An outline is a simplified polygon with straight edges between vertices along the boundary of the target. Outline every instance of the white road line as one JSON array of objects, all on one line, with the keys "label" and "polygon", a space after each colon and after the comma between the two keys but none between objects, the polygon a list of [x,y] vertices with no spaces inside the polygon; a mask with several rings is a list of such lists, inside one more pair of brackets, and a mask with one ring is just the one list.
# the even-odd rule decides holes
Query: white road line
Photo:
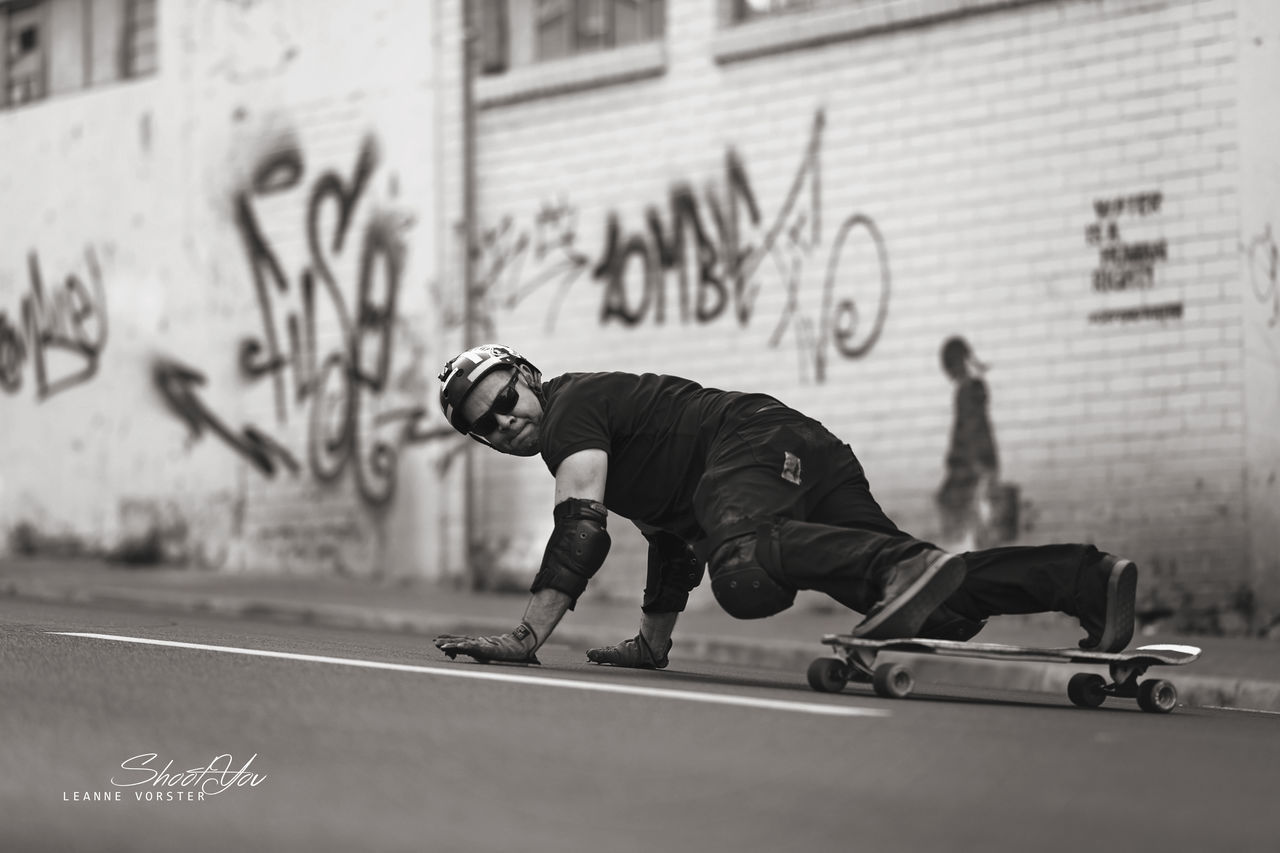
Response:
[{"label": "white road line", "polygon": [[1280,711],[1261,709],[1240,708],[1223,706],[1199,706],[1206,709],[1265,715],[1280,716]]},{"label": "white road line", "polygon": [[891,715],[888,710],[844,705],[774,700],[737,695],[634,686],[609,683],[535,676],[504,672],[478,671],[461,667],[432,667],[374,661],[191,643],[103,634],[71,632],[45,632],[56,635],[232,654],[428,675],[649,697],[760,709],[845,717],[887,717]]}]

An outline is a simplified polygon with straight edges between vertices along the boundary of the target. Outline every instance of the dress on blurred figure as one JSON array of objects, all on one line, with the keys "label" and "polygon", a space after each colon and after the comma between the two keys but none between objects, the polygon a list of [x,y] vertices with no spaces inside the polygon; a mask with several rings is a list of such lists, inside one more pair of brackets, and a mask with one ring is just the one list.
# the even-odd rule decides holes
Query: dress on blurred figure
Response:
[{"label": "dress on blurred figure", "polygon": [[946,457],[946,475],[935,497],[941,521],[941,545],[951,550],[960,552],[989,547],[1008,537],[1001,536],[996,521],[996,505],[999,500],[999,460],[988,410],[989,392],[983,377],[987,367],[976,359],[967,341],[960,337],[950,337],[941,349],[942,368],[954,385],[954,416],[949,448]]}]

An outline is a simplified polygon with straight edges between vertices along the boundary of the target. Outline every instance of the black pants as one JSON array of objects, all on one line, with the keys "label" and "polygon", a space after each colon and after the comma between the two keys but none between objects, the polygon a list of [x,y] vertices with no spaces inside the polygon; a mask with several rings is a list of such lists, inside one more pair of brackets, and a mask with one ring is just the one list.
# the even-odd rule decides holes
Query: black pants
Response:
[{"label": "black pants", "polygon": [[[899,529],[886,515],[872,494],[861,464],[849,447],[814,420],[780,406],[761,412],[746,422],[724,432],[709,453],[707,467],[694,494],[695,550],[708,564],[713,590],[728,612],[750,618],[784,610],[798,589],[818,590],[861,614],[877,601],[884,576],[898,564],[937,548]],[[944,605],[954,614],[976,622],[993,615],[1055,611],[1076,615],[1075,593],[1081,568],[1099,560],[1099,551],[1085,544],[988,548],[963,554],[969,570],[965,583]],[[736,587],[754,584],[761,608],[728,606],[722,594],[732,582]],[[773,607],[763,598],[774,596]],[[760,569],[769,577],[761,583]]]}]

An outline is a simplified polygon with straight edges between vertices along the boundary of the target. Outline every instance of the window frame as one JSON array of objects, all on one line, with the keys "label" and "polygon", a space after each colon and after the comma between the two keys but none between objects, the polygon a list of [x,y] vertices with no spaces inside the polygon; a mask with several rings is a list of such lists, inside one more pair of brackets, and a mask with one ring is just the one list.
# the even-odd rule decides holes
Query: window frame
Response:
[{"label": "window frame", "polygon": [[543,61],[509,70],[501,75],[477,76],[474,82],[476,105],[481,108],[489,108],[541,98],[604,87],[661,76],[667,69],[666,39],[636,44],[564,59]]},{"label": "window frame", "polygon": [[[74,25],[67,25],[67,9],[55,10],[53,0],[0,0],[0,112],[14,110],[116,83],[140,81],[160,73],[162,0],[120,0],[111,6],[112,14],[100,20],[93,12],[106,7],[94,5],[94,0],[79,0],[79,12]],[[39,58],[39,95],[21,101],[11,98],[10,91],[14,81],[8,50],[14,13],[25,13],[36,9]],[[82,76],[70,71],[59,77],[59,70],[66,71],[67,66],[60,64],[75,50],[72,26],[79,27],[78,59],[83,68]],[[105,20],[109,26],[98,26]]]},{"label": "window frame", "polygon": [[848,0],[844,4],[777,12],[742,22],[734,22],[733,10],[741,0],[719,0],[717,31],[712,42],[712,55],[716,63],[723,64],[859,38],[891,30],[924,25],[995,10],[1043,3],[1051,0],[875,0]]},{"label": "window frame", "polygon": [[[120,72],[120,80],[136,80],[157,73],[159,68],[159,0],[123,0],[123,23],[120,48],[121,53]],[[149,26],[152,39],[151,50],[151,66],[139,69],[139,58],[146,55],[139,49],[139,34],[145,30],[139,28],[138,12],[143,7],[149,7],[150,19],[146,22]],[[92,33],[88,32],[85,38],[92,38]]]},{"label": "window frame", "polygon": [[[481,5],[485,14],[501,13],[488,23],[491,31],[482,30],[474,80],[476,105],[482,109],[544,97],[614,85],[661,75],[666,71],[667,0],[646,0],[645,13],[651,16],[647,22],[653,33],[651,37],[618,45],[616,0],[591,0],[601,4],[602,32],[599,45],[581,46],[579,13],[585,6],[584,0],[561,0],[560,25],[566,29],[566,53],[562,56],[544,56],[542,24],[547,20],[539,17],[546,9],[532,7],[526,21],[531,25],[522,50],[516,50],[517,27],[512,25],[508,4],[499,0],[488,0]],[[505,48],[505,62],[495,62],[492,55],[498,44]],[[513,65],[510,60],[515,53],[527,60]]]},{"label": "window frame", "polygon": [[[49,57],[47,47],[50,43],[49,31],[50,7],[48,0],[19,0],[19,2],[0,2],[0,110],[17,109],[45,101],[50,97],[50,80]],[[38,78],[39,82],[39,94],[24,101],[12,101],[9,89],[12,81],[10,59],[8,53],[14,12],[24,12],[31,9],[37,9],[37,28],[39,64]]]}]

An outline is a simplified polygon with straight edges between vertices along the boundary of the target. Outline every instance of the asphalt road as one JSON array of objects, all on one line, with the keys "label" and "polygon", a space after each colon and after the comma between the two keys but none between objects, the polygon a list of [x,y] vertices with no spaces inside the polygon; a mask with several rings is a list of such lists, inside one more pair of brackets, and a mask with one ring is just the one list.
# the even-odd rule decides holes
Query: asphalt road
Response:
[{"label": "asphalt road", "polygon": [[[697,665],[655,673],[595,667],[576,649],[548,644],[541,667],[484,666],[449,661],[419,637],[0,600],[0,850],[11,851],[499,851],[882,851],[1273,850],[1280,840],[1276,766],[1280,766],[1280,716],[1183,708],[1168,716],[1143,714],[1130,701],[1082,711],[1056,695],[931,692],[924,684],[912,700],[883,700],[855,686],[835,697],[810,691],[801,673]],[[240,649],[233,652],[50,633],[71,632]]]}]

